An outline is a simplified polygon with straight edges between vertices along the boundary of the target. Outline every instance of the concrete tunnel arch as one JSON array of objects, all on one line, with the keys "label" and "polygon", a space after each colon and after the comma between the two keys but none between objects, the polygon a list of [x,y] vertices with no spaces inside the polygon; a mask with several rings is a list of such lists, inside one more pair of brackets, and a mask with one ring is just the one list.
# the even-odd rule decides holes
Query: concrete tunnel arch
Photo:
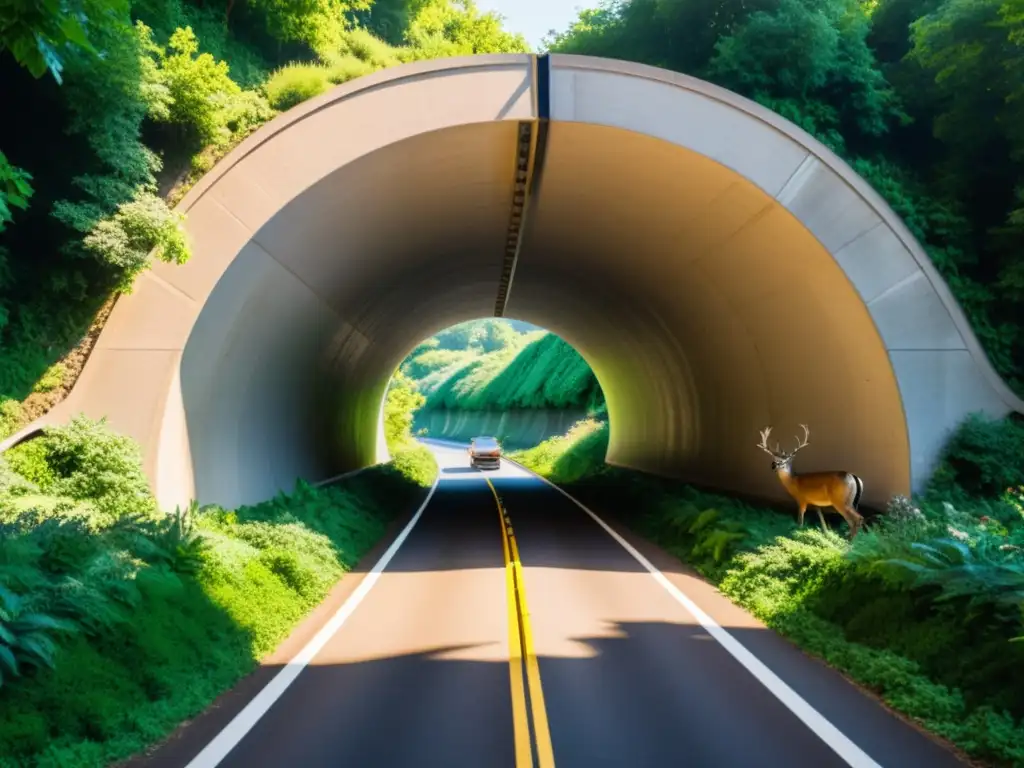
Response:
[{"label": "concrete tunnel arch", "polygon": [[770,423],[783,440],[803,421],[811,426],[811,446],[797,469],[846,468],[865,477],[865,502],[877,504],[924,484],[948,433],[970,411],[1002,416],[1024,405],[996,374],[944,282],[904,225],[871,187],[819,142],[769,110],[728,91],[684,75],[621,61],[576,56],[490,55],[413,63],[357,79],[282,114],[229,153],[181,202],[194,255],[185,267],[156,264],[116,306],[69,398],[7,444],[78,413],[103,417],[142,445],[146,470],[161,504],[257,502],[293,485],[295,478],[321,479],[380,459],[379,412],[388,379],[403,355],[425,336],[462,320],[507,313],[557,332],[589,360],[607,397],[612,427],[608,462],[769,498],[785,496],[755,444],[758,429]]}]

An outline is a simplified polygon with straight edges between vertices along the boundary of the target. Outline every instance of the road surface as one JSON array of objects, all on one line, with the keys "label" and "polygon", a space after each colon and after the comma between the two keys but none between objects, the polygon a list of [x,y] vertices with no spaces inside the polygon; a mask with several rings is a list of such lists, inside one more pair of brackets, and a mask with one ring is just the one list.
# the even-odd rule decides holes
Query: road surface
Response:
[{"label": "road surface", "polygon": [[[872,766],[945,768],[963,763],[832,672],[765,629],[657,549],[625,532],[626,546],[567,497],[512,464],[484,473],[468,469],[465,449],[432,443],[442,471],[436,491],[382,573],[361,587],[359,574],[342,581],[363,598],[305,666],[293,664],[290,686],[270,666],[137,766],[212,768],[351,766],[373,768],[551,768],[706,766],[710,768]],[[653,575],[626,547],[631,545],[659,571]]]}]

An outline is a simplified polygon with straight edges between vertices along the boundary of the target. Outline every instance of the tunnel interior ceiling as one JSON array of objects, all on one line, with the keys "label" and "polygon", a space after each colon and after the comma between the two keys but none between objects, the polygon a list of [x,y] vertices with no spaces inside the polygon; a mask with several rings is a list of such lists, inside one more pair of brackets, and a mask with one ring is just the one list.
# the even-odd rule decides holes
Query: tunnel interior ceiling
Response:
[{"label": "tunnel interior ceiling", "polygon": [[[756,425],[774,424],[786,440],[799,423],[811,424],[813,448],[801,457],[803,467],[845,468],[872,479],[872,487],[887,495],[909,484],[909,450],[899,391],[884,345],[860,296],[830,254],[779,202],[722,164],[661,140],[620,129],[576,123],[551,124],[539,205],[519,264],[509,309],[519,316],[543,318],[546,327],[558,328],[602,370],[613,422],[609,461],[679,475],[762,495],[777,495],[778,484],[756,444]],[[588,311],[585,304],[560,302],[537,290],[554,270],[617,289]],[[597,313],[611,319],[598,338],[591,338]]]},{"label": "tunnel interior ceiling", "polygon": [[[183,364],[185,404],[195,457],[197,492],[212,498],[258,497],[273,487],[290,485],[296,476],[322,478],[351,467],[373,463],[377,456],[378,414],[384,387],[401,354],[423,338],[425,330],[493,312],[512,193],[516,122],[488,122],[421,134],[362,157],[324,178],[293,200],[258,230],[222,278],[192,332]],[[223,472],[218,456],[239,456],[246,471]],[[263,470],[253,479],[250,467]]]},{"label": "tunnel interior ceiling", "polygon": [[[613,433],[608,459],[626,465],[775,497],[780,487],[757,449],[755,425],[776,424],[779,430],[809,422],[814,443],[804,465],[845,467],[872,479],[872,488],[888,495],[909,484],[909,451],[898,389],[882,342],[858,293],[829,253],[781,204],[733,171],[699,154],[623,129],[567,122],[551,124],[537,208],[531,211],[508,307],[509,312],[561,334],[592,362],[609,399]],[[263,264],[264,282],[243,292],[244,304],[217,323],[232,325],[230,368],[217,373],[217,386],[234,402],[221,414],[219,405],[196,420],[219,435],[199,443],[220,446],[226,438],[220,419],[236,425],[233,451],[275,484],[292,471],[317,477],[374,460],[379,401],[395,364],[432,326],[489,315],[493,307],[511,201],[516,125],[476,124],[422,135],[382,149],[344,167],[296,198],[257,232],[235,266]],[[203,398],[199,388],[188,388],[186,403]],[[301,402],[283,401],[285,391],[293,392]]]},{"label": "tunnel interior ceiling", "polygon": [[925,479],[949,430],[970,410],[999,415],[1024,406],[995,375],[946,287],[897,218],[862,180],[806,134],[759,106],[692,78],[623,62],[555,54],[541,71],[535,57],[501,55],[417,63],[359,79],[299,106],[256,132],[206,176],[182,203],[194,257],[183,268],[157,264],[115,308],[71,396],[44,418],[52,422],[82,410],[139,440],[158,498],[166,506],[197,499],[226,506],[263,500],[302,477],[314,481],[375,460],[381,397],[396,366],[417,341],[445,326],[494,313],[509,239],[519,130],[544,114],[539,180],[529,207],[505,313],[553,330],[579,349],[593,366],[609,402],[612,462],[766,496],[784,495],[755,444],[757,429],[771,422],[784,440],[800,422],[811,425],[811,446],[797,469],[839,468],[864,475],[867,500],[876,503]]}]

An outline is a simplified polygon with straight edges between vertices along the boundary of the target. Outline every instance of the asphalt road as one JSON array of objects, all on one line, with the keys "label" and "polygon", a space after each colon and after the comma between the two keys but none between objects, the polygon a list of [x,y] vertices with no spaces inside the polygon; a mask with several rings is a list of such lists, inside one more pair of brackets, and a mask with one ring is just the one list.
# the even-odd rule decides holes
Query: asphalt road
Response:
[{"label": "asphalt road", "polygon": [[[436,492],[384,571],[345,621],[275,700],[272,664],[138,765],[243,768],[258,766],[404,768],[500,768],[549,763],[516,762],[516,727],[537,733],[538,715],[546,717],[554,761],[560,768],[697,766],[709,768],[871,766],[945,768],[963,763],[834,673],[769,632],[659,550],[623,532],[626,539],[664,575],[655,577],[617,539],[566,497],[511,464],[486,473],[468,470],[464,449],[435,446],[442,472]],[[539,675],[524,678],[514,660],[533,651]],[[506,568],[503,550],[514,541],[522,568]],[[513,536],[505,542],[495,492],[503,503]],[[518,584],[530,631],[521,632],[516,593]],[[264,712],[243,708],[263,688]],[[349,593],[360,589],[356,575],[343,580]],[[310,620],[322,625],[336,605]],[[295,638],[288,659],[308,638]]]}]

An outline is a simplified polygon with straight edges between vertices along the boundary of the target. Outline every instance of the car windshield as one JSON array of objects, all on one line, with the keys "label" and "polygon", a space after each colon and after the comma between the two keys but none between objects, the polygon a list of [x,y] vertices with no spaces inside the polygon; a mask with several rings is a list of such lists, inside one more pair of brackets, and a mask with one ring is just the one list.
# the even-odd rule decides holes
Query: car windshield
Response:
[{"label": "car windshield", "polygon": [[492,449],[498,449],[498,444],[495,438],[489,437],[479,437],[473,439],[472,443],[475,448],[487,450]]}]

